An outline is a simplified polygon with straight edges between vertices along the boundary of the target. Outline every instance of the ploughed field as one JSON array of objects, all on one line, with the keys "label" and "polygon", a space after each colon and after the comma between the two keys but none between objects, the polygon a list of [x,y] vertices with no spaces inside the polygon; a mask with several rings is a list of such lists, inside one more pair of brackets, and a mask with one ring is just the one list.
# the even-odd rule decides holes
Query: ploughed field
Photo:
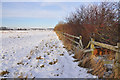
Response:
[{"label": "ploughed field", "polygon": [[6,78],[4,77],[11,78],[95,78],[97,77],[92,75],[88,73],[87,74],[87,70],[78,66],[78,62],[73,62],[74,60],[73,55],[69,55],[69,54],[62,44],[62,42],[60,41],[54,31],[44,31],[40,30],[42,31],[1,31],[0,34],[0,45],[1,43],[0,52],[0,78]]}]

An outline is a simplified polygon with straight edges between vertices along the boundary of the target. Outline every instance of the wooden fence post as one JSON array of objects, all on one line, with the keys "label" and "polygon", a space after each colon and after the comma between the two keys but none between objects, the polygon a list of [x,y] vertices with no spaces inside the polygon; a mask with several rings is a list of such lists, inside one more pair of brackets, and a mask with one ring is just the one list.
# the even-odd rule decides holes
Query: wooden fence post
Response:
[{"label": "wooden fence post", "polygon": [[117,53],[116,51],[115,59],[114,68],[115,74],[115,78],[120,78],[120,43],[117,43],[118,49]]},{"label": "wooden fence post", "polygon": [[[92,50],[92,56],[94,52],[94,50],[95,48],[93,43],[92,42],[90,47]],[[93,37],[92,39],[91,37],[91,41],[94,41]]]}]

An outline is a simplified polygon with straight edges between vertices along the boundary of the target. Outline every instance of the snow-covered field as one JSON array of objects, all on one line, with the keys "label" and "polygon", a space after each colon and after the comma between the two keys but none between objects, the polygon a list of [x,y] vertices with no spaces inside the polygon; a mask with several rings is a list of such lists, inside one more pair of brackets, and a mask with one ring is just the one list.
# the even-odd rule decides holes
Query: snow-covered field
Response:
[{"label": "snow-covered field", "polygon": [[36,78],[95,78],[97,77],[87,73],[87,70],[78,66],[78,62],[73,62],[74,58],[73,60],[72,55],[69,55],[65,48],[63,48],[62,42],[61,42],[53,31],[1,31],[0,34],[2,34],[2,38],[1,36],[2,41],[0,41],[0,45],[2,42],[2,48],[0,48],[0,77],[4,77],[15,78],[20,77],[18,78],[24,77],[31,78],[35,77]]}]

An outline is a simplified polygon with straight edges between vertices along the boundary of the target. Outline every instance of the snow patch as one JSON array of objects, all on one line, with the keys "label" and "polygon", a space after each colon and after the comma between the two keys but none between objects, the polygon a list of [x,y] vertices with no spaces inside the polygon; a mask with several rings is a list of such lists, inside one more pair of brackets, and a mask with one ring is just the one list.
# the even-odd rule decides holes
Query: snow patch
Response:
[{"label": "snow patch", "polygon": [[0,54],[0,73],[7,70],[9,73],[4,75],[0,75],[1,77],[18,78],[16,77],[22,78],[20,77],[34,78],[32,77],[39,78],[95,78],[97,77],[90,74],[88,74],[86,69],[84,68],[79,67],[77,62],[73,62],[74,59],[70,56],[65,48],[63,48],[62,42],[61,42],[53,31],[27,31],[21,32],[13,31],[9,31],[7,32],[3,32],[2,35],[2,44],[3,42],[2,48]]}]

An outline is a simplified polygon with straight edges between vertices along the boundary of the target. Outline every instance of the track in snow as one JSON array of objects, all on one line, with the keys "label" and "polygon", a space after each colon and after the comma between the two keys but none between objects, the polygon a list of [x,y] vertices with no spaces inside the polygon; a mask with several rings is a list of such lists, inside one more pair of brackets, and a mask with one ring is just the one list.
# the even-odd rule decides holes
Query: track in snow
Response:
[{"label": "track in snow", "polygon": [[13,31],[11,32],[2,33],[2,48],[0,54],[0,72],[5,71],[7,70],[9,73],[2,76],[1,74],[1,77],[10,77],[14,78],[21,77],[25,77],[34,78],[32,77],[39,78],[94,78],[95,76],[88,74],[86,69],[79,67],[77,62],[73,62],[74,59],[70,56],[65,48],[63,48],[62,42],[61,42],[53,31],[34,31],[16,32]]}]

